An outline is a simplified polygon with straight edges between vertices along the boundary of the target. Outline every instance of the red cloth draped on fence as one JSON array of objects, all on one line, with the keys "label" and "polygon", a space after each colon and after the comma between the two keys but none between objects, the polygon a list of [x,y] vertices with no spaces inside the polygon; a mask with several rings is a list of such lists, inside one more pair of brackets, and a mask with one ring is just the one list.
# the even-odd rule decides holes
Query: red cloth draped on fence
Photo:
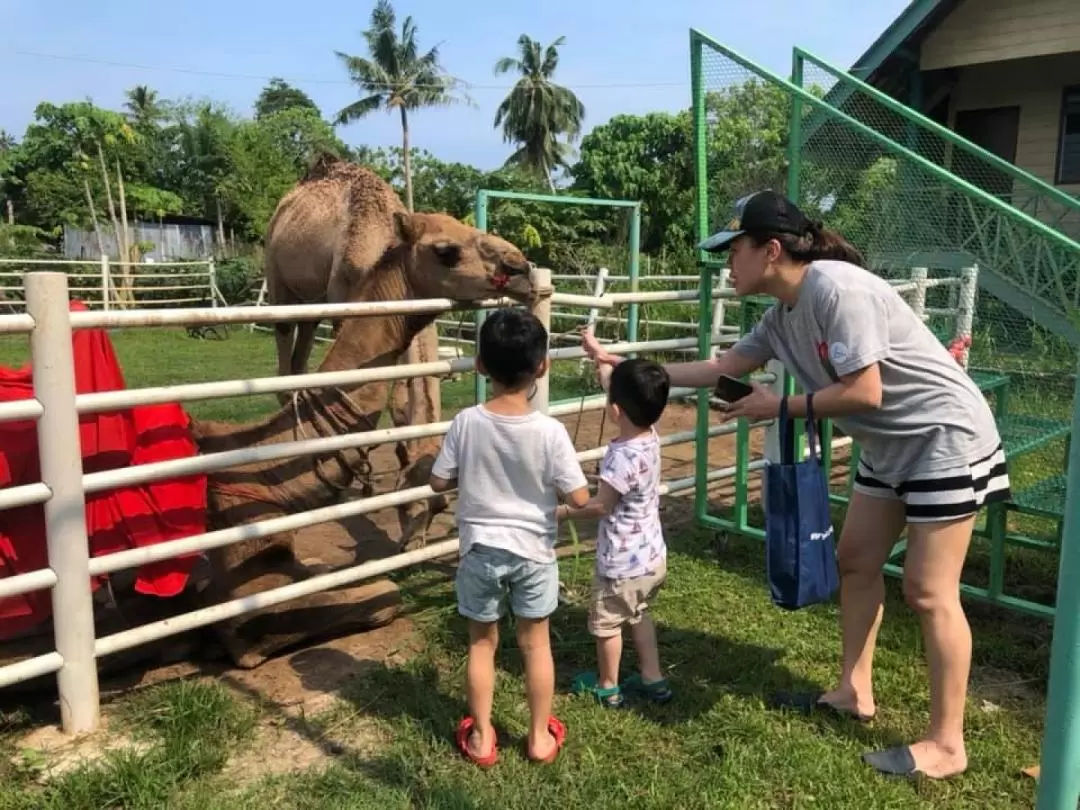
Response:
[{"label": "red cloth draped on fence", "polygon": [[[86,496],[86,520],[91,557],[205,532],[206,521],[206,475],[194,476],[115,489]],[[180,405],[171,403],[79,416],[83,472],[88,473],[197,455],[198,450],[188,431],[189,417]],[[0,511],[0,579],[48,567],[43,504]],[[99,329],[74,331],[75,386],[77,394],[124,389],[124,379],[107,333]],[[0,489],[41,481],[35,420],[0,422]],[[0,599],[0,639],[9,638],[39,624],[51,615],[51,598],[48,589]],[[185,588],[197,554],[140,566],[134,586],[139,593],[173,597]],[[34,392],[30,365],[18,370],[0,367],[0,402],[31,398]],[[71,310],[87,310],[83,302],[71,301]],[[106,577],[93,577],[92,587],[97,590]]]}]

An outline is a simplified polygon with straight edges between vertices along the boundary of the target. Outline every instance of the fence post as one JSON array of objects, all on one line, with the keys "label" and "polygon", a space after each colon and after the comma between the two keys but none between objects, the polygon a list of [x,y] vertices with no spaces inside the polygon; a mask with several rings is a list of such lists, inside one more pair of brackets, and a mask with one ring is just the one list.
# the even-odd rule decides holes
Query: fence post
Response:
[{"label": "fence post", "polygon": [[[488,197],[484,189],[477,191],[474,214],[476,229],[482,232],[487,232],[488,206]],[[479,403],[486,401],[486,379],[482,374],[474,373],[474,400]],[[474,311],[474,342],[473,355],[478,354],[479,338],[480,331],[486,316],[486,310],[479,310]]]},{"label": "fence post", "polygon": [[[726,308],[725,307],[726,299],[721,297],[716,299],[713,309],[711,335],[715,339],[721,335],[725,321]],[[726,290],[730,274],[730,269],[726,267],[719,271],[718,277],[717,290]]]},{"label": "fence post", "polygon": [[[957,310],[955,333],[955,338],[971,338],[978,288],[978,265],[962,269],[960,273],[961,281],[959,292]],[[969,349],[964,349],[962,357],[962,366],[966,369],[968,365]]]},{"label": "fence post", "polygon": [[[530,272],[530,279],[534,292],[538,296],[532,307],[532,312],[540,321],[547,331],[549,336],[548,349],[550,353],[550,340],[552,301],[552,271],[547,268],[533,267]],[[532,397],[532,404],[535,410],[547,414],[549,406],[550,379],[552,371],[549,367],[547,373],[536,381],[536,389]]]},{"label": "fence post", "polygon": [[101,283],[102,291],[102,303],[104,311],[109,311],[110,307],[111,288],[111,282],[109,258],[107,254],[102,254],[100,259],[101,263],[101,273],[102,279]]},{"label": "fence post", "polygon": [[[604,293],[609,269],[605,267],[600,267],[595,280],[592,295],[597,298],[601,297]],[[589,310],[586,324],[587,328],[594,329],[596,324],[599,312],[598,308],[594,307]],[[579,362],[579,369],[583,369],[586,362],[584,356]]]},{"label": "fence post", "polygon": [[[629,244],[630,258],[628,271],[630,292],[635,293],[640,292],[640,240],[641,206],[638,202],[631,210],[629,233]],[[638,342],[640,310],[641,305],[638,301],[629,304],[627,327],[627,341],[632,342]],[[636,357],[636,353],[630,353],[628,357]]]},{"label": "fence post", "polygon": [[925,320],[926,300],[926,284],[928,277],[928,268],[924,267],[913,267],[911,271],[911,279],[915,286],[914,294],[912,300],[911,307],[920,320]]},{"label": "fence post", "polygon": [[213,257],[208,258],[208,274],[211,302],[211,306],[215,309],[218,305],[218,292],[215,263]]},{"label": "fence post", "polygon": [[51,592],[56,650],[65,661],[57,676],[63,733],[72,734],[96,730],[99,718],[99,690],[95,654],[94,611],[90,584],[88,539],[86,530],[80,435],[75,402],[75,379],[67,275],[59,272],[33,272],[26,275],[26,305],[35,325],[30,337],[33,390],[44,411],[36,428],[42,481],[52,492],[44,506],[48,559],[58,581]]},{"label": "fence post", "polygon": [[[777,464],[782,462],[782,447],[780,437],[780,422],[778,418],[765,428],[763,455],[768,464]],[[782,397],[787,393],[786,388],[787,380],[785,367],[780,361],[773,359],[767,363],[766,370],[775,376],[775,380],[770,387],[777,396]],[[766,489],[763,484],[761,490],[762,508],[767,508],[766,500],[767,496]],[[794,459],[798,461],[802,459]]]}]

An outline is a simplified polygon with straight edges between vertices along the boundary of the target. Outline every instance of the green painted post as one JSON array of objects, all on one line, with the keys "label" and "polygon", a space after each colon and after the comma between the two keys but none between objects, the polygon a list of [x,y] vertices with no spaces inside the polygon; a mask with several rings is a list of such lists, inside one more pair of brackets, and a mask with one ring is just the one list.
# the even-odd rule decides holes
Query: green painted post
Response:
[{"label": "green painted post", "polygon": [[[802,127],[803,109],[802,100],[795,94],[792,98],[792,110],[789,130],[787,196],[798,205],[800,201],[800,184],[802,145]],[[802,87],[803,81],[804,65],[802,55],[798,50],[794,50],[792,60],[792,84]]]},{"label": "green painted post", "polygon": [[[705,101],[702,71],[702,41],[692,29],[690,35],[693,137],[695,189],[695,227],[698,244],[709,236]],[[707,490],[709,426],[710,414],[707,388],[698,390],[695,453],[695,519],[700,526],[709,524]],[[704,252],[694,249],[702,276],[699,282],[699,359],[706,359],[711,355],[712,299],[713,269]]]},{"label": "green painted post", "polygon": [[[695,473],[694,510],[698,523],[706,516],[708,509],[709,438],[710,419],[709,388],[701,388],[697,390],[696,405],[696,436],[694,448]],[[701,268],[698,305],[699,309],[698,354],[699,361],[709,359],[713,350],[712,343],[712,305],[713,269],[708,263]]]},{"label": "green painted post", "polygon": [[[1075,586],[1080,577],[1080,442],[1073,441],[1069,453],[1063,540],[1060,553],[1056,609],[1051,652],[1049,689],[1042,747],[1042,757],[1036,810],[1075,810],[1080,793],[1080,588]],[[1077,375],[1074,391],[1073,436],[1080,430],[1080,374]]]},{"label": "green painted post", "polygon": [[[475,208],[475,218],[476,228],[483,232],[487,232],[488,197],[487,191],[480,189],[477,193]],[[486,402],[486,378],[478,372],[474,372],[474,396],[477,403]],[[478,309],[474,313],[474,356],[479,342],[479,336],[480,330],[486,316],[486,311]]]},{"label": "green painted post", "polygon": [[[797,204],[801,204],[802,130],[803,108],[802,100],[797,96],[792,96],[791,118],[789,128],[787,194],[789,198]],[[792,56],[792,84],[802,87],[804,79],[804,63],[800,53],[796,48]],[[796,435],[794,450],[796,459],[801,459],[807,446],[805,432],[800,430]],[[790,397],[796,393],[795,379],[789,374],[786,374],[784,391]]]},{"label": "green painted post", "polygon": [[[630,212],[629,245],[630,257],[628,270],[630,291],[634,293],[639,292],[640,260],[640,237],[641,207],[638,203]],[[632,342],[638,341],[640,302],[634,302],[629,305],[627,328],[627,341]],[[629,357],[635,357],[637,353],[630,353]]]}]

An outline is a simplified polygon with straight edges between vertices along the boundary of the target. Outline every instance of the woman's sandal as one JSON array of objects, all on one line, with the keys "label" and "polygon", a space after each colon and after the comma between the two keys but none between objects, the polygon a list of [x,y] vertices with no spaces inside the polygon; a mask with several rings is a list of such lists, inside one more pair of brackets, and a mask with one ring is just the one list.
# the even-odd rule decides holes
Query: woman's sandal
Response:
[{"label": "woman's sandal", "polygon": [[480,758],[471,752],[468,745],[470,736],[475,726],[475,720],[470,716],[466,716],[460,722],[457,728],[456,737],[457,746],[463,755],[479,767],[485,769],[492,767],[497,761],[498,755],[497,742],[493,740],[491,752]]},{"label": "woman's sandal", "polygon": [[548,721],[547,729],[554,739],[555,744],[551,752],[547,756],[542,758],[534,756],[531,751],[527,752],[527,757],[530,762],[541,764],[550,764],[554,762],[558,755],[565,741],[566,735],[566,727],[557,717],[551,716]]}]

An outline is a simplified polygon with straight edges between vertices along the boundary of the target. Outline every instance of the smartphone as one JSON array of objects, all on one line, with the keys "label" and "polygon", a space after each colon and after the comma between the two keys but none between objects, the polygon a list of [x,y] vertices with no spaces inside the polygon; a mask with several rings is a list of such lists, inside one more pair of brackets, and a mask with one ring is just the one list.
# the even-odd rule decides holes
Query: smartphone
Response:
[{"label": "smartphone", "polygon": [[753,389],[749,384],[728,375],[719,375],[714,391],[714,395],[718,398],[730,404],[735,402],[752,393]]}]

